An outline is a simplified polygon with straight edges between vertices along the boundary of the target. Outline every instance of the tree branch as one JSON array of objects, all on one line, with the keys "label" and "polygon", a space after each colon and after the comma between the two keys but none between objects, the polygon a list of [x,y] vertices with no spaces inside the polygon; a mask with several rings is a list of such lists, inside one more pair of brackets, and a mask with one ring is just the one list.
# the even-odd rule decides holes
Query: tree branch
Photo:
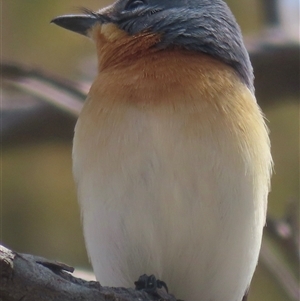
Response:
[{"label": "tree branch", "polygon": [[102,287],[98,282],[92,281],[89,282],[82,279],[76,278],[70,274],[74,269],[66,265],[40,257],[26,254],[16,253],[0,245],[0,300],[9,301],[76,301],[102,301],[106,300],[115,301],[149,301],[153,300],[170,301],[177,301],[174,297],[166,293],[163,289],[159,289],[154,294],[150,295],[145,292],[132,289]]}]

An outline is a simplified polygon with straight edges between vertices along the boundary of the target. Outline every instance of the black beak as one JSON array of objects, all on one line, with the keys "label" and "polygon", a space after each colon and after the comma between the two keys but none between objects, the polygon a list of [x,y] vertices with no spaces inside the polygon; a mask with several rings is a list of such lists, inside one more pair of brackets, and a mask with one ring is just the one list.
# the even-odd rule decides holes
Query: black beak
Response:
[{"label": "black beak", "polygon": [[88,15],[66,15],[57,17],[52,20],[51,23],[53,23],[64,28],[72,31],[86,36],[87,35],[89,30],[97,23],[101,24],[106,23],[108,22],[108,18],[106,16],[98,14],[94,13],[96,14]]}]

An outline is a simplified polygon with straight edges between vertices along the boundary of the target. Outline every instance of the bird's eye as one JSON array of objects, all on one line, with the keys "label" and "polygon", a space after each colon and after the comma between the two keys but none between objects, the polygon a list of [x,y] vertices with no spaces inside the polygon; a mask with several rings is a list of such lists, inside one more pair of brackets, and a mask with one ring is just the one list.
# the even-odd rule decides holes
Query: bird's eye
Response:
[{"label": "bird's eye", "polygon": [[125,9],[128,10],[134,10],[140,6],[145,5],[145,1],[141,0],[129,0],[127,4],[126,5]]}]

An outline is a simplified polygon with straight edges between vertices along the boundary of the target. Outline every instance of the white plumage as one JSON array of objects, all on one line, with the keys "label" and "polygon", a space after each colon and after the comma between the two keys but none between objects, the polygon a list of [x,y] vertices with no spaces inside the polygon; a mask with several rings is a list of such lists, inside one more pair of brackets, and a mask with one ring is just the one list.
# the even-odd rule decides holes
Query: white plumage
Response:
[{"label": "white plumage", "polygon": [[[82,212],[85,238],[88,252],[97,278],[102,285],[130,287],[143,273],[152,274],[167,283],[172,294],[187,301],[240,301],[249,285],[257,263],[265,217],[271,165],[271,160],[268,135],[259,109],[252,94],[238,79],[230,67],[205,57],[202,66],[189,68],[180,54],[173,58],[181,72],[176,75],[171,68],[164,67],[166,62],[151,58],[152,67],[132,66],[123,70],[106,70],[98,75],[76,126],[73,153],[74,173],[78,186],[78,194]],[[223,79],[215,86],[212,78],[206,77],[205,68],[213,69],[214,64],[219,65],[215,70]],[[202,86],[212,87],[205,91]],[[170,65],[175,66],[171,59]]]}]

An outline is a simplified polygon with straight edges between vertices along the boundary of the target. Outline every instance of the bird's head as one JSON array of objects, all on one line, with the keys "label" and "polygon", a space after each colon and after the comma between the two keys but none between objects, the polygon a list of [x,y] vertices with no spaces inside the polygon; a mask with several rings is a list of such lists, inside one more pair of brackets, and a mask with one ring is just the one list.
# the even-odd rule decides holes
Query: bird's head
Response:
[{"label": "bird's head", "polygon": [[55,18],[52,22],[64,28],[93,38],[97,44],[99,55],[114,56],[121,56],[120,52],[128,54],[137,58],[147,51],[163,51],[167,49],[177,48],[209,55],[232,67],[252,92],[253,90],[253,73],[249,57],[244,45],[240,29],[226,3],[221,0],[118,0],[113,4],[96,12],[85,9],[83,15],[66,15]]}]

